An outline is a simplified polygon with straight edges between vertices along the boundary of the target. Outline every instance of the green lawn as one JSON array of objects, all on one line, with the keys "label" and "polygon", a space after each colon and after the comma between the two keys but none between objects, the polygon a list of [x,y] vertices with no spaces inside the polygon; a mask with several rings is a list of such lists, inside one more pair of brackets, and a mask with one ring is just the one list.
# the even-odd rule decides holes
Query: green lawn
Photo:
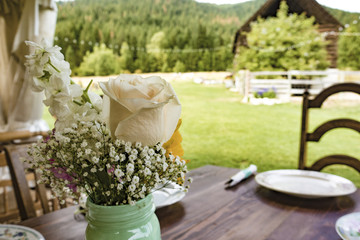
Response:
[{"label": "green lawn", "polygon": [[[269,106],[257,106],[241,103],[241,97],[237,94],[229,91],[222,87],[207,86],[197,85],[193,83],[174,82],[173,85],[182,103],[183,109],[182,115],[183,123],[181,130],[186,159],[190,159],[189,168],[195,168],[208,164],[239,168],[247,167],[250,163],[257,164],[259,172],[275,169],[297,168],[300,133],[301,105],[292,103]],[[319,143],[309,143],[309,163],[323,156],[338,153],[345,153],[360,158],[360,135],[355,131],[343,129],[338,129],[326,134]],[[330,118],[351,116],[360,119],[360,108],[356,107],[333,107],[320,110],[311,110],[310,121],[310,128],[314,129],[319,124]],[[360,174],[351,168],[342,166],[327,167],[324,171],[337,174],[352,180],[360,187]]]},{"label": "green lawn", "polygon": [[[193,169],[208,164],[238,168],[243,168],[252,163],[257,165],[259,172],[275,169],[293,169],[297,168],[300,132],[301,105],[294,103],[281,104],[272,106],[257,106],[241,103],[241,97],[237,94],[229,91],[221,86],[205,86],[187,82],[172,82],[182,104],[182,114],[183,124],[181,128],[185,153],[184,158],[190,159],[189,168]],[[360,137],[358,133],[352,130],[336,129],[326,134],[319,143],[309,143],[309,163],[323,156],[338,153],[343,153],[360,158]],[[310,121],[310,128],[313,129],[319,124],[330,118],[351,116],[360,119],[360,107],[341,107],[330,107],[323,110],[311,110]],[[353,181],[360,188],[360,178],[359,173],[349,167],[341,166],[333,166],[325,169],[325,171],[343,176]],[[49,122],[54,121],[47,116]]]}]

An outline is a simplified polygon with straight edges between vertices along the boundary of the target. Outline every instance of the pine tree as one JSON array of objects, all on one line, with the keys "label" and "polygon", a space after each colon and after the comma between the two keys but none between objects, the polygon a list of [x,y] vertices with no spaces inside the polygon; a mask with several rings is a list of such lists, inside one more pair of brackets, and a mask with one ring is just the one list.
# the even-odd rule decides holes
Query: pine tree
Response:
[{"label": "pine tree", "polygon": [[103,76],[113,74],[118,74],[116,65],[118,61],[118,56],[114,55],[111,49],[106,48],[104,44],[98,47],[94,47],[94,52],[90,53],[91,52],[87,52],[86,57],[85,55],[84,60],[81,64],[78,70],[79,74],[84,75],[92,76],[96,75],[99,76]]}]

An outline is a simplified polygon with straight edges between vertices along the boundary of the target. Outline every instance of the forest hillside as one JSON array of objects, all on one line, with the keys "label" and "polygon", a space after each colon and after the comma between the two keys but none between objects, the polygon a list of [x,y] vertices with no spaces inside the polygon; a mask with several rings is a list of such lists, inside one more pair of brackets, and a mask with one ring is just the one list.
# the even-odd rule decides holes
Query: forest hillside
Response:
[{"label": "forest hillside", "polygon": [[[222,71],[231,68],[233,59],[232,46],[236,30],[267,0],[258,0],[232,5],[216,5],[196,2],[192,0],[78,0],[71,2],[58,2],[58,19],[56,31],[55,43],[62,48],[66,58],[71,64],[75,74],[86,75],[100,74],[105,75],[112,71],[149,72],[161,71],[165,72],[178,71]],[[338,20],[344,24],[357,20],[360,15],[327,8]],[[112,69],[103,69],[95,72],[96,59],[108,59],[107,65]]]}]

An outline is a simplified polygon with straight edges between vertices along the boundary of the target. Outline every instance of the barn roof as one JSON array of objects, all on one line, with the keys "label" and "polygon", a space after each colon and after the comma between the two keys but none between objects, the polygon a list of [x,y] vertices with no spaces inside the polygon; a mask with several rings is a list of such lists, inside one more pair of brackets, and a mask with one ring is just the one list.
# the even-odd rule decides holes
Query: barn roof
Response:
[{"label": "barn roof", "polygon": [[[289,13],[295,13],[299,14],[304,13],[309,17],[313,16],[315,19],[315,23],[321,25],[334,25],[339,27],[343,25],[329,13],[319,4],[314,0],[284,0],[287,4],[289,9]],[[271,17],[275,17],[278,9],[282,0],[268,0],[257,12],[248,19],[245,23],[236,33],[233,46],[233,52],[235,53],[236,48],[238,44],[239,37],[241,32],[245,31],[246,32],[250,31],[250,23],[257,20],[258,17],[264,18]]]}]

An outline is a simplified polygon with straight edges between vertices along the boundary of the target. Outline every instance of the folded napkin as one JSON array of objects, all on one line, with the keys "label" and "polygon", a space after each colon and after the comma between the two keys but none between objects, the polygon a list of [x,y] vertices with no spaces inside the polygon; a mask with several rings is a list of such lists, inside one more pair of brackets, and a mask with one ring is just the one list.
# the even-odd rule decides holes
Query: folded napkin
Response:
[{"label": "folded napkin", "polygon": [[158,208],[159,208],[170,205],[176,202],[181,200],[185,195],[184,188],[176,183],[172,182],[168,183],[162,188],[153,192],[154,203],[157,209]]},{"label": "folded napkin", "polygon": [[230,178],[225,184],[227,184],[227,187],[231,187],[235,185],[241,181],[247,178],[253,174],[257,171],[257,166],[252,164],[247,168],[242,170],[235,175]]}]

